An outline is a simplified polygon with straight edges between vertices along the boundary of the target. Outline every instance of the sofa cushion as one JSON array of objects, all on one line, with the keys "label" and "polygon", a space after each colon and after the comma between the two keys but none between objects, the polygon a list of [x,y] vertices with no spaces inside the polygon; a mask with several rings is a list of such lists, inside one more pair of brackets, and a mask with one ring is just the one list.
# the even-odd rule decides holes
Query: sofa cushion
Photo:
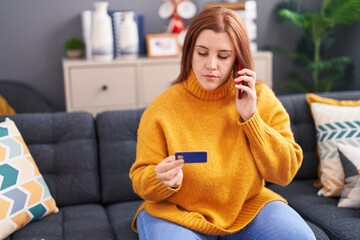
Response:
[{"label": "sofa cushion", "polygon": [[112,111],[104,112],[100,113],[96,116],[96,120],[98,136],[99,151],[101,179],[102,202],[107,203],[136,200],[140,198],[134,193],[129,176],[129,171],[135,159],[136,149],[137,133],[138,125],[144,109],[132,109],[134,110]]},{"label": "sofa cushion", "polygon": [[116,240],[112,233],[105,209],[100,204],[82,204],[84,205],[71,206],[60,208],[60,211],[56,214],[51,215],[27,226],[12,235],[12,240],[36,239],[67,240],[78,240],[82,239],[91,240],[97,240],[101,239],[108,240]]},{"label": "sofa cushion", "polygon": [[316,225],[308,221],[306,221],[306,222],[314,233],[314,234],[316,238],[316,240],[328,240],[330,239],[322,229]]},{"label": "sofa cushion", "polygon": [[355,208],[360,209],[360,148],[346,145],[342,144],[338,144],[338,149],[345,177],[345,184],[341,194],[340,200],[338,204],[339,207],[344,207]]},{"label": "sofa cushion", "polygon": [[319,103],[331,105],[340,106],[360,106],[360,100],[349,100],[335,99],[318,95],[317,94],[309,93],[305,95],[306,99],[309,104],[314,103]]},{"label": "sofa cushion", "polygon": [[320,189],[319,194],[326,196],[339,196],[342,190],[344,182],[344,176],[337,148],[337,143],[344,143],[355,146],[360,146],[360,106],[352,106],[359,101],[340,101],[327,98],[313,97],[313,94],[308,94],[307,99],[309,103],[315,123],[317,131],[317,144],[319,152],[321,173],[320,178],[323,188]]},{"label": "sofa cushion", "polygon": [[138,238],[137,234],[132,230],[132,221],[136,211],[140,205],[142,201],[138,200],[139,201],[131,201],[120,203],[109,204],[106,208],[111,226],[117,240],[137,240]]},{"label": "sofa cushion", "polygon": [[339,196],[343,188],[344,182],[344,175],[337,148],[337,143],[345,143],[354,146],[360,146],[360,107],[344,107],[313,103],[311,106],[316,124],[317,130],[318,145],[320,160],[320,167],[321,173],[320,177],[323,187],[318,193],[326,196]]},{"label": "sofa cushion", "polygon": [[279,100],[280,100],[287,111],[289,115],[291,122],[291,128],[294,134],[295,139],[298,144],[302,147],[303,153],[303,161],[301,166],[294,179],[312,179],[318,176],[317,170],[319,162],[316,151],[316,131],[313,120],[311,114],[309,106],[306,101],[304,94],[294,94],[292,95],[287,95],[279,96]]},{"label": "sofa cushion", "polygon": [[[29,148],[29,149],[39,168],[58,206],[64,206],[76,204],[92,203],[100,201],[100,194],[98,164],[96,136],[94,120],[93,116],[89,113],[82,112],[76,113],[71,113],[59,112],[57,113],[17,114],[11,117],[16,124]],[[6,117],[0,115],[0,122]]]},{"label": "sofa cushion", "polygon": [[35,221],[40,218],[51,214],[58,211],[55,201],[52,196],[44,179],[39,171],[35,161],[31,155],[27,146],[18,129],[13,121],[8,118],[5,121],[0,123],[0,239],[3,239],[27,224]]},{"label": "sofa cushion", "polygon": [[320,189],[313,186],[315,179],[311,179],[309,180],[300,180],[294,181],[287,186],[283,187],[275,184],[269,184],[268,187],[282,196],[288,201],[289,205],[295,209],[304,219],[318,226],[332,239],[357,239],[360,235],[360,212],[354,209],[337,207],[337,204],[340,198],[319,196],[315,193]]}]

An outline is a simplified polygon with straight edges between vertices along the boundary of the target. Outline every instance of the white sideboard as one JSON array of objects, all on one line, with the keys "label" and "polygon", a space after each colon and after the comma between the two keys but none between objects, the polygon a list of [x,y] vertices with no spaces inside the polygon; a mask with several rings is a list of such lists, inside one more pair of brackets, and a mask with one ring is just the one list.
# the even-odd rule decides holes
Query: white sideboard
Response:
[{"label": "white sideboard", "polygon": [[[138,58],[136,59],[118,59],[107,62],[84,60],[73,60],[63,59],[63,65],[66,105],[66,111],[87,111],[93,114],[106,110],[126,109],[146,107],[154,98],[165,90],[170,87],[171,83],[178,75],[180,71],[180,58],[162,58],[160,59]],[[254,54],[254,66],[257,74],[257,78],[271,86],[272,84],[272,54],[269,52],[258,52]]]}]

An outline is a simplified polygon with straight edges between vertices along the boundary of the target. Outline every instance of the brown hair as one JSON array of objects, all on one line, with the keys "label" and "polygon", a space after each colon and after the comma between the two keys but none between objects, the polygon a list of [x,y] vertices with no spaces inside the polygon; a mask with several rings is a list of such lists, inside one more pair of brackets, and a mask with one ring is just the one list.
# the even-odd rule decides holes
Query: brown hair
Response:
[{"label": "brown hair", "polygon": [[234,45],[236,54],[236,61],[240,62],[240,63],[243,68],[253,69],[253,61],[250,49],[250,44],[247,32],[241,18],[235,11],[221,7],[212,7],[197,14],[190,25],[185,38],[182,51],[181,68],[179,76],[173,83],[174,84],[184,81],[189,75],[192,65],[192,59],[195,43],[200,33],[206,29],[212,30],[217,33],[227,32]]}]

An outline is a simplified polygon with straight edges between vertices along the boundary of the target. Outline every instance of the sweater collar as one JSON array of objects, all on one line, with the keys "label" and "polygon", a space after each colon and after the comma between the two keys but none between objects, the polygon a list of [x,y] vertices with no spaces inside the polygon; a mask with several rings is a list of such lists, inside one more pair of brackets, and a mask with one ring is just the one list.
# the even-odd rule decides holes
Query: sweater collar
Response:
[{"label": "sweater collar", "polygon": [[213,90],[205,90],[200,84],[195,75],[195,74],[192,69],[191,71],[188,78],[183,82],[183,86],[191,93],[198,98],[202,100],[208,101],[212,101],[221,99],[233,92],[235,90],[233,78],[232,76],[220,86],[217,88]]}]

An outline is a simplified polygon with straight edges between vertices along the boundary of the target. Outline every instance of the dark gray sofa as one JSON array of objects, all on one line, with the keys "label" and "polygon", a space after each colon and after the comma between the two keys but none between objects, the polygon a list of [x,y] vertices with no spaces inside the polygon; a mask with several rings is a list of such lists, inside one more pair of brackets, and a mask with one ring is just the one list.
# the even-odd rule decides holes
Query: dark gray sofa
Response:
[{"label": "dark gray sofa", "polygon": [[49,112],[53,112],[58,110],[40,93],[36,90],[30,85],[24,82],[21,82],[17,80],[9,79],[0,79],[0,93],[13,108],[17,113],[32,113]]},{"label": "dark gray sofa", "polygon": [[[24,138],[60,209],[59,213],[51,215],[32,223],[10,236],[7,240],[61,239],[72,240],[84,239],[89,240],[108,239],[129,240],[138,239],[131,229],[131,221],[135,212],[141,201],[133,192],[130,180],[128,175],[130,167],[135,159],[136,135],[138,125],[143,109],[136,110],[111,111],[98,114],[95,118],[88,113],[27,113],[12,116]],[[306,220],[315,233],[318,239],[342,239],[353,240],[360,239],[360,212],[353,209],[345,209],[336,207],[338,198],[327,198],[316,196],[317,189],[312,186],[317,177],[316,135],[314,125],[304,95],[300,94],[280,97],[292,120],[292,126],[296,139],[303,148],[304,154],[304,160],[302,166],[293,182],[289,186],[283,187],[272,184],[267,185],[272,189],[285,197],[289,202]],[[360,99],[360,90],[351,92],[331,93],[326,96],[344,99]],[[4,120],[5,116],[0,116],[0,121]]]}]

